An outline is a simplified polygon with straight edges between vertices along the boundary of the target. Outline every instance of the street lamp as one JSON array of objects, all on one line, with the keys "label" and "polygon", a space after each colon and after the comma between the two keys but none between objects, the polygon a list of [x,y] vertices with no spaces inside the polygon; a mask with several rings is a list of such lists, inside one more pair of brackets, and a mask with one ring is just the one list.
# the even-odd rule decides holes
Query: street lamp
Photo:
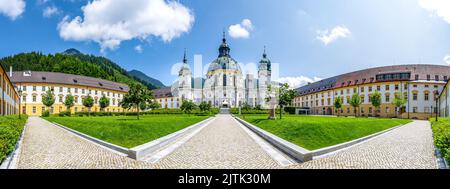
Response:
[{"label": "street lamp", "polygon": [[438,113],[439,109],[438,105],[439,97],[439,93],[437,90],[435,94],[436,95],[435,99],[436,103],[436,107],[434,108],[436,108],[435,115],[436,113],[435,118],[436,123],[438,120]]},{"label": "street lamp", "polygon": [[21,113],[22,109],[21,105],[22,95],[23,92],[20,86],[18,91],[19,97],[19,119],[21,119]]}]

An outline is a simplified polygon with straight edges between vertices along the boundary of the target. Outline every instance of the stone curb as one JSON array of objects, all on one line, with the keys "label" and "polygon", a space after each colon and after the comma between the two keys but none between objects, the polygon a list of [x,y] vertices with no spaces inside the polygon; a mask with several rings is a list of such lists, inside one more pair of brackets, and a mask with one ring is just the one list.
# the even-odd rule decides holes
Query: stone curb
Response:
[{"label": "stone curb", "polygon": [[25,132],[27,127],[28,119],[26,121],[22,131],[20,137],[15,146],[15,148],[6,158],[0,166],[0,169],[16,169],[17,167],[18,160],[20,155],[21,146]]},{"label": "stone curb", "polygon": [[355,139],[351,141],[346,142],[332,146],[319,149],[311,151],[314,157],[319,156],[333,152],[352,146],[363,142],[370,139],[378,136],[393,130],[403,126],[405,125],[400,125],[393,127],[367,136],[361,138]]},{"label": "stone curb", "polygon": [[140,160],[147,155],[152,153],[164,146],[186,135],[191,132],[196,128],[201,126],[212,121],[216,117],[211,117],[207,119],[183,129],[171,134],[164,136],[160,138],[139,146],[130,149],[126,148],[107,142],[74,130],[67,127],[54,122],[50,122],[44,119],[40,118],[41,119],[54,125],[60,128],[70,132],[78,136],[88,140],[108,149],[112,150],[121,154],[125,154],[128,157],[136,160]]},{"label": "stone curb", "polygon": [[267,141],[274,146],[291,157],[295,160],[300,163],[312,160],[315,157],[337,151],[363,142],[393,130],[405,125],[396,126],[373,134],[347,142],[328,147],[319,149],[312,151],[310,151],[290,142],[287,141],[254,125],[247,122],[241,119],[236,116],[233,116],[234,118]]},{"label": "stone curb", "polygon": [[[50,122],[53,124],[76,135],[86,139],[97,144],[107,148],[124,154],[128,154],[129,150],[129,149],[101,140],[85,134],[69,128],[54,122]],[[42,119],[46,121],[48,120]]]},{"label": "stone curb", "polygon": [[211,117],[207,119],[195,124],[183,129],[173,133],[152,141],[148,143],[129,149],[128,155],[129,157],[137,160],[141,160],[142,159],[148,155],[155,152],[156,151],[178,139],[192,132],[197,128],[209,123],[210,122],[215,119],[215,117]]},{"label": "stone curb", "polygon": [[312,160],[312,153],[308,150],[307,150],[287,141],[266,131],[243,120],[235,116],[233,116],[235,119],[248,128],[256,134],[264,139],[281,151],[285,153],[291,157],[296,161],[302,163],[300,162],[304,162]]}]

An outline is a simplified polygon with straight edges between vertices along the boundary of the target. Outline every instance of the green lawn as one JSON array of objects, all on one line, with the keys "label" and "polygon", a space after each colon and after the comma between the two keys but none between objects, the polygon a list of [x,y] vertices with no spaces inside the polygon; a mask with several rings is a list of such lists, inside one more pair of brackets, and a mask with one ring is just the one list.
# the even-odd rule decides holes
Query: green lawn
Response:
[{"label": "green lawn", "polygon": [[0,116],[0,164],[15,148],[15,146],[20,137],[27,119],[27,115],[22,115],[22,119],[19,119],[17,115],[14,115],[10,116]]},{"label": "green lawn", "polygon": [[209,118],[208,116],[180,115],[146,115],[141,117],[138,121],[135,116],[122,116],[100,117],[50,117],[44,118],[52,122],[55,122],[70,128],[94,137],[126,148],[131,148],[151,141],[167,135]]},{"label": "green lawn", "polygon": [[327,117],[309,116],[301,116],[289,115],[283,116],[283,120],[268,120],[266,115],[245,115],[244,120],[255,125],[284,139],[309,150],[314,150],[346,142],[372,134],[392,127],[411,122],[410,120],[392,119],[364,118]]}]

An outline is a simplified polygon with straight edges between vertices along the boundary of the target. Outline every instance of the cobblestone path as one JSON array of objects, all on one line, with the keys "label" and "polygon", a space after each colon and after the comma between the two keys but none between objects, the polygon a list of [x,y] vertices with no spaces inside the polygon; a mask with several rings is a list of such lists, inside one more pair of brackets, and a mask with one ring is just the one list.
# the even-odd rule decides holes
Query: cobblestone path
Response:
[{"label": "cobblestone path", "polygon": [[18,162],[17,168],[22,169],[120,169],[143,168],[152,168],[152,165],[145,162],[140,162],[117,154],[84,139],[59,128],[38,117],[30,117],[25,131]]},{"label": "cobblestone path", "polygon": [[429,121],[415,121],[402,127],[401,127],[362,143],[320,158],[304,163],[291,166],[290,168],[297,168],[346,169],[434,169],[438,168],[434,152],[434,148],[431,127]]},{"label": "cobblestone path", "polygon": [[242,169],[255,168],[253,169],[266,168],[280,168],[281,166],[274,160],[248,135],[234,118],[229,115],[217,115],[216,119],[204,128],[192,138],[173,152],[156,163],[156,166],[160,168],[174,168],[178,169],[191,168],[204,168],[233,169],[237,168]]}]

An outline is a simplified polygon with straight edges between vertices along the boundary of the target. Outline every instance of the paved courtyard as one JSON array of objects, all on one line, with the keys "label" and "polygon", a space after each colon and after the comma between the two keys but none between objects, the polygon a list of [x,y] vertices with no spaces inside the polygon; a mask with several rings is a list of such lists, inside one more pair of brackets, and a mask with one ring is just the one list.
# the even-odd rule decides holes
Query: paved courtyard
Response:
[{"label": "paved courtyard", "polygon": [[304,163],[292,166],[289,168],[299,168],[308,169],[313,168],[336,169],[434,169],[438,168],[435,155],[431,128],[429,121],[415,121],[402,127],[401,127],[372,139],[365,142],[317,159]]},{"label": "paved courtyard", "polygon": [[429,122],[425,121],[416,121],[364,142],[331,154],[325,155],[308,162],[283,166],[274,159],[273,147],[269,145],[261,145],[262,140],[242,126],[229,115],[218,115],[215,119],[197,133],[166,156],[155,163],[150,163],[131,159],[79,137],[55,126],[37,117],[30,117],[24,135],[19,156],[17,168],[33,168],[104,169],[114,168],[123,169],[174,168],[178,169],[191,168],[247,169],[245,168],[264,169],[280,168],[311,169],[323,168],[330,169],[370,169],[374,168],[389,169],[401,169],[408,168],[433,169],[437,168],[436,158],[434,152],[432,133]]},{"label": "paved courtyard", "polygon": [[61,129],[37,117],[30,117],[25,131],[18,163],[17,168],[22,169],[123,169],[146,168],[152,168],[152,165],[145,162],[140,162],[120,155]]},{"label": "paved courtyard", "polygon": [[247,168],[259,169],[280,168],[280,165],[267,154],[240,126],[230,115],[218,115],[216,119],[208,125],[188,141],[177,149],[171,154],[162,159],[156,163],[159,168],[198,168],[239,169],[249,169]]}]

